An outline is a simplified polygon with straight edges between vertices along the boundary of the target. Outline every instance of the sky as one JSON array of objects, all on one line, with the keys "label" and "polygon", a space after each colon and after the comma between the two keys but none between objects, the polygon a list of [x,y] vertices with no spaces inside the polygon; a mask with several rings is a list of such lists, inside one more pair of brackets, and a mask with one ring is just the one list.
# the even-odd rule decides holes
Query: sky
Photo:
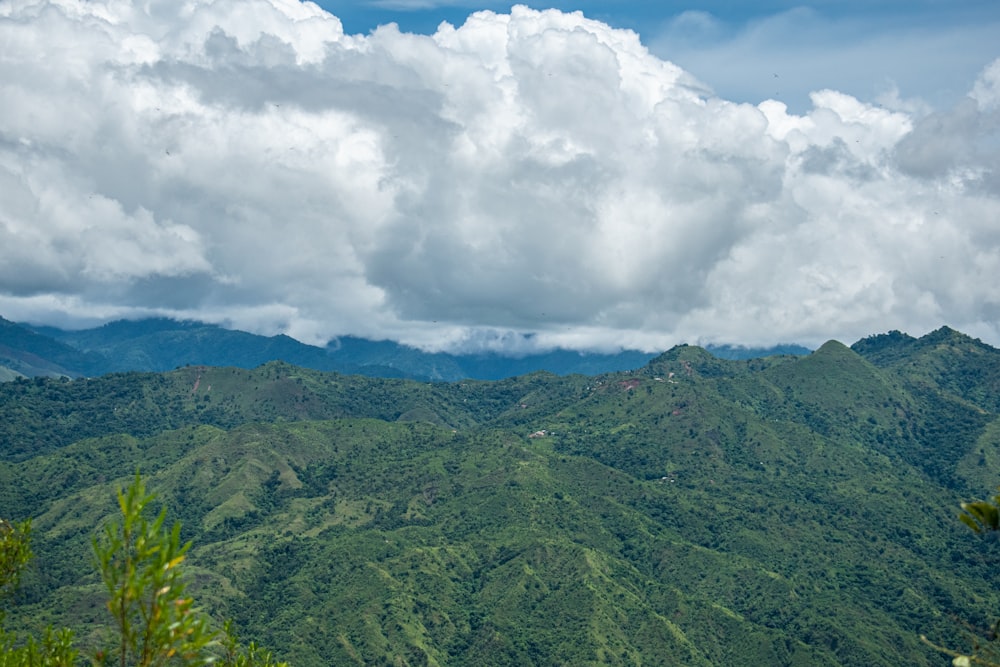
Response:
[{"label": "sky", "polygon": [[122,318],[161,316],[199,320],[268,335],[282,333],[317,345],[345,335],[392,340],[435,351],[662,350],[678,343],[762,345],[845,341],[897,329],[918,336],[945,324],[1000,347],[1000,16],[996,0],[681,2],[558,2],[544,5],[396,0],[312,3],[286,0],[0,0],[0,317],[73,329]]}]

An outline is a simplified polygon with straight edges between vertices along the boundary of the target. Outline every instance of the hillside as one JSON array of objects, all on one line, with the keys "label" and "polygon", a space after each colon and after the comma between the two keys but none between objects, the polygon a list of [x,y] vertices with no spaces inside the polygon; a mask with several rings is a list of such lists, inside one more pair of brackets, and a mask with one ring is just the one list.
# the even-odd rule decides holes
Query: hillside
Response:
[{"label": "hillside", "polygon": [[163,373],[122,373],[86,380],[22,379],[0,385],[0,506],[15,516],[34,516],[38,561],[8,622],[16,627],[72,624],[85,640],[99,633],[103,616],[98,583],[84,557],[93,528],[113,511],[112,492],[139,467],[196,544],[191,559],[198,597],[216,617],[234,616],[243,635],[257,637],[296,665],[406,664],[451,665],[942,665],[947,661],[919,641],[920,632],[949,645],[964,647],[963,623],[986,629],[1000,605],[994,543],[978,540],[955,520],[958,501],[990,492],[1000,469],[1000,429],[986,377],[973,367],[993,368],[1000,352],[957,333],[937,332],[921,339],[858,342],[852,349],[832,340],[809,356],[725,361],[693,346],[676,347],[635,371],[566,377],[540,372],[497,382],[428,383],[337,375],[274,362],[256,369],[189,367]]},{"label": "hillside", "polygon": [[[373,341],[347,336],[335,340],[325,347],[307,345],[283,335],[267,337],[201,323],[154,318],[140,321],[117,321],[92,329],[69,331],[51,327],[23,327],[10,344],[15,347],[23,338],[47,339],[52,347],[66,348],[88,360],[86,367],[70,365],[61,373],[23,373],[27,375],[97,375],[113,372],[144,371],[167,371],[185,365],[231,366],[250,369],[271,361],[282,361],[307,368],[378,377],[444,381],[453,381],[467,378],[498,379],[543,370],[565,375],[577,373],[593,374],[639,367],[654,355],[635,351],[624,351],[613,354],[586,353],[564,350],[514,357],[491,353],[465,354],[429,353],[389,341]],[[0,328],[0,345],[5,343],[4,330]],[[7,324],[11,332],[19,325]],[[752,351],[736,350],[746,355]]]},{"label": "hillside", "polygon": [[[8,373],[26,376],[36,376],[57,377],[61,376],[74,377],[100,372],[103,361],[99,356],[87,353],[21,326],[0,318],[0,367],[6,368]],[[8,377],[0,375],[0,381],[6,381]]]},{"label": "hillside", "polygon": [[[514,356],[491,352],[459,354],[430,353],[389,341],[371,341],[349,336],[340,337],[324,347],[303,344],[285,335],[266,337],[197,322],[157,318],[135,321],[116,321],[97,328],[74,331],[14,324],[0,318],[0,360],[26,376],[94,376],[115,372],[144,371],[163,372],[187,365],[230,366],[251,369],[271,361],[282,361],[307,368],[376,377],[417,379],[427,381],[455,381],[468,378],[496,380],[543,370],[560,375],[583,374],[590,375],[639,368],[655,355],[632,350],[606,354],[558,349],[542,353]],[[799,346],[781,346],[766,349],[729,346],[709,347],[714,355],[734,360],[779,354],[808,354],[809,350]]]}]

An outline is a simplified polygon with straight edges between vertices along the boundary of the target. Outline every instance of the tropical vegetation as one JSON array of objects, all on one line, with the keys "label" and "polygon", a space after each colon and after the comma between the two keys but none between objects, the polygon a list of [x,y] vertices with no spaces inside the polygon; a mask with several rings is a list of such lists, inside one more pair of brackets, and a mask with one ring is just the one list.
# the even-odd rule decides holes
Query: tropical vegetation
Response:
[{"label": "tropical vegetation", "polygon": [[978,539],[954,516],[959,504],[994,486],[1000,465],[1000,350],[944,328],[917,339],[896,332],[864,339],[849,347],[832,341],[809,355],[727,361],[694,346],[678,346],[635,370],[590,376],[535,373],[494,382],[433,383],[349,376],[269,362],[255,369],[188,367],[162,373],[118,373],[87,379],[23,379],[0,384],[0,509],[12,520],[29,520],[35,559],[21,575],[4,623],[12,635],[42,637],[46,627],[71,627],[80,655],[89,655],[117,632],[105,610],[109,589],[87,558],[95,532],[121,514],[115,492],[133,482],[136,469],[167,509],[157,533],[178,522],[188,589],[210,629],[229,626],[295,665],[936,665],[974,653],[992,630],[1000,600],[993,530]]}]

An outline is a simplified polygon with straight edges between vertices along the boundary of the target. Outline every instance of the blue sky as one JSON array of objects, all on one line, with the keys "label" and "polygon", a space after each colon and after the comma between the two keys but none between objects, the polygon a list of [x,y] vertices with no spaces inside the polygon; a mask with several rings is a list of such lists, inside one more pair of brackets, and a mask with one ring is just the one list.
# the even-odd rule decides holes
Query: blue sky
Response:
[{"label": "blue sky", "polygon": [[[588,16],[618,27],[630,28],[642,32],[687,11],[703,11],[714,15],[727,22],[739,24],[793,9],[805,7],[819,11],[830,17],[861,16],[884,22],[919,24],[934,21],[962,20],[996,14],[995,4],[986,0],[959,0],[952,2],[937,0],[883,0],[879,2],[842,0],[812,1],[763,0],[756,2],[721,0],[702,2],[657,2],[628,0],[610,1],[580,0],[576,2],[553,1],[548,3],[526,2],[520,3],[537,9],[556,8],[565,11],[582,11]],[[436,2],[432,0],[362,1],[322,0],[316,4],[342,18],[348,32],[366,32],[380,24],[395,22],[405,31],[431,33],[442,20],[460,24],[469,13],[484,9],[505,13],[513,3],[485,0],[481,2]]]},{"label": "blue sky", "polygon": [[555,8],[397,0],[379,3],[282,0],[0,0],[0,315],[12,320],[71,327],[152,315],[199,320],[321,344],[343,334],[393,340],[432,350],[665,349],[678,342],[748,344],[846,342],[896,328],[918,336],[945,324],[1000,346],[1000,4],[995,0],[871,2],[558,3]]},{"label": "blue sky", "polygon": [[[521,3],[537,9],[553,7],[565,11],[581,11],[588,17],[638,32],[644,42],[656,55],[685,67],[722,97],[755,103],[775,96],[799,111],[808,105],[808,92],[827,87],[872,100],[896,87],[905,98],[915,98],[937,107],[948,106],[965,94],[966,85],[995,53],[1000,17],[1000,4],[993,0],[892,0],[872,1],[834,0],[799,2],[785,0],[678,2],[580,0],[576,2]],[[469,14],[482,9],[507,13],[513,3],[418,0],[381,0],[374,2],[323,0],[317,4],[341,18],[348,33],[367,33],[379,25],[394,22],[404,31],[430,35],[443,20],[460,26]]]}]

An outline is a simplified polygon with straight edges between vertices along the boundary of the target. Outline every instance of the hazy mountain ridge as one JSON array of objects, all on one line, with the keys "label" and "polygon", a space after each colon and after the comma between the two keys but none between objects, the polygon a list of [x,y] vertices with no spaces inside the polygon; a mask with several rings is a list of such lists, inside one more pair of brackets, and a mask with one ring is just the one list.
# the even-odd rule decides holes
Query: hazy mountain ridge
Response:
[{"label": "hazy mountain ridge", "polygon": [[88,354],[45,335],[39,334],[29,329],[0,318],[0,365],[24,376],[36,376],[57,377],[62,376],[77,377],[99,371],[102,360],[98,355]]},{"label": "hazy mountain ridge", "polygon": [[917,636],[963,646],[959,618],[985,628],[1000,605],[1000,578],[989,564],[991,545],[974,539],[954,518],[959,500],[989,492],[1000,469],[1000,424],[977,367],[993,368],[1000,351],[946,330],[909,342],[886,363],[884,356],[830,342],[812,354],[729,362],[692,345],[676,347],[631,372],[563,377],[541,372],[496,382],[427,383],[336,375],[273,362],[256,369],[189,367],[165,373],[125,373],[80,380],[21,380],[0,385],[0,507],[35,518],[39,566],[28,583],[17,623],[72,622],[86,638],[103,616],[95,581],[81,558],[93,527],[113,509],[112,490],[140,466],[196,545],[191,557],[199,596],[215,614],[235,616],[244,635],[260,638],[298,665],[405,664],[923,665],[944,664]]},{"label": "hazy mountain ridge", "polygon": [[[544,370],[563,375],[579,373],[589,375],[638,368],[656,355],[632,350],[606,354],[559,350],[517,357],[494,353],[455,354],[429,353],[388,341],[370,341],[345,335],[324,347],[306,345],[284,335],[265,337],[202,323],[153,318],[145,320],[112,322],[93,329],[69,331],[51,327],[32,327],[5,322],[0,331],[0,343],[39,357],[53,356],[66,367],[53,363],[50,368],[25,365],[23,375],[76,376],[132,371],[167,371],[185,365],[233,366],[251,369],[275,359],[307,368],[379,377],[404,377],[421,380],[452,381],[468,378],[499,379]],[[769,349],[728,346],[709,347],[718,357],[737,359],[773,354],[808,354],[808,348],[788,345]],[[0,347],[0,363],[6,359]]]}]

